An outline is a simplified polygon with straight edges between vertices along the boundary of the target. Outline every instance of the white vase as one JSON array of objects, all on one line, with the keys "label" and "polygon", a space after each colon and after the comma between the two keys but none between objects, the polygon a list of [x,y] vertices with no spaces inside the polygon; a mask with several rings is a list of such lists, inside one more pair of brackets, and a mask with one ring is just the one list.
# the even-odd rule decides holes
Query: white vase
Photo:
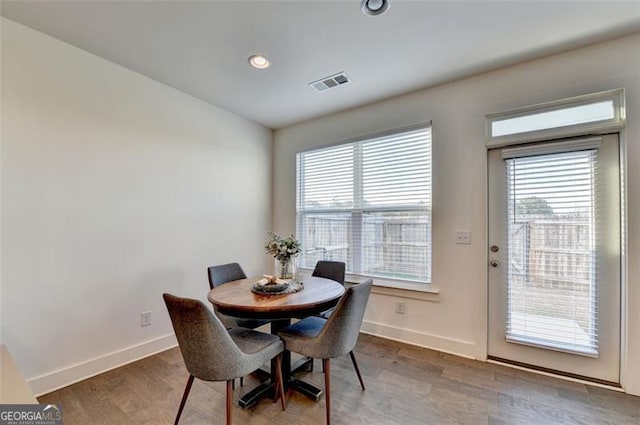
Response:
[{"label": "white vase", "polygon": [[286,260],[281,260],[275,259],[274,264],[274,276],[279,279],[291,280],[296,278],[296,257],[291,257]]}]

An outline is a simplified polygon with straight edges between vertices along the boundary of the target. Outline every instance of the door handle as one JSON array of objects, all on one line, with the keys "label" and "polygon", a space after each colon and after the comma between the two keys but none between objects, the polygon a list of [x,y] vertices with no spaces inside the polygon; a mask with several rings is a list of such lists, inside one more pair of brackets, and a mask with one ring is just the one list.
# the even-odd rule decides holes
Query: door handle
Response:
[{"label": "door handle", "polygon": [[490,260],[489,262],[490,266],[495,268],[499,267],[500,264],[498,260]]}]

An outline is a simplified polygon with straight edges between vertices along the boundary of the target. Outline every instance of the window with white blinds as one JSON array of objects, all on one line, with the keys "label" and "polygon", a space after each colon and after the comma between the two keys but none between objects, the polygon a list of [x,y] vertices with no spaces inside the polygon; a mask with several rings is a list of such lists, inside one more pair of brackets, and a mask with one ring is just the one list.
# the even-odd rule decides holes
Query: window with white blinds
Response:
[{"label": "window with white blinds", "polygon": [[430,282],[431,264],[431,128],[424,126],[333,147],[299,153],[297,157],[297,235],[303,248],[299,261],[299,267],[313,268],[318,260],[345,261],[347,272],[353,274],[419,282]]},{"label": "window with white blinds", "polygon": [[594,141],[591,146],[583,144],[579,149],[569,143],[556,144],[539,153],[527,147],[502,150],[506,162],[508,215],[507,319],[507,340],[590,356],[598,356],[597,307],[597,277],[598,265],[596,222],[598,215],[596,211],[596,193],[598,185],[598,142]]}]

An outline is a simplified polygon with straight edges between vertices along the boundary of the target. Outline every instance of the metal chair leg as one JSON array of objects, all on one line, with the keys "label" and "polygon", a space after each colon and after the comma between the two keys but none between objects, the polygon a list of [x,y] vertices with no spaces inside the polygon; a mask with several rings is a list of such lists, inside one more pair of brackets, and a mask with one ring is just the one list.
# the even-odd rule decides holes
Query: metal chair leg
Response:
[{"label": "metal chair leg", "polygon": [[192,385],[194,380],[194,376],[190,374],[186,384],[186,385],[178,412],[175,420],[174,425],[178,425],[179,421],[180,418],[187,399]]},{"label": "metal chair leg", "polygon": [[349,353],[354,367],[361,385],[363,392],[365,389],[365,388],[361,374],[353,351],[352,351]]}]

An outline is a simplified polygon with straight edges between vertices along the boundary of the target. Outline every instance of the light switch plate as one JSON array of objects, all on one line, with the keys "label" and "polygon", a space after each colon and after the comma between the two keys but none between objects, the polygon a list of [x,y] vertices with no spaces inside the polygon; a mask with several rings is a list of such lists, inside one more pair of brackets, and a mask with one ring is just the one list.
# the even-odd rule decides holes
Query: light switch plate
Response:
[{"label": "light switch plate", "polygon": [[456,231],[455,234],[455,244],[462,245],[467,245],[471,244],[471,231]]}]

